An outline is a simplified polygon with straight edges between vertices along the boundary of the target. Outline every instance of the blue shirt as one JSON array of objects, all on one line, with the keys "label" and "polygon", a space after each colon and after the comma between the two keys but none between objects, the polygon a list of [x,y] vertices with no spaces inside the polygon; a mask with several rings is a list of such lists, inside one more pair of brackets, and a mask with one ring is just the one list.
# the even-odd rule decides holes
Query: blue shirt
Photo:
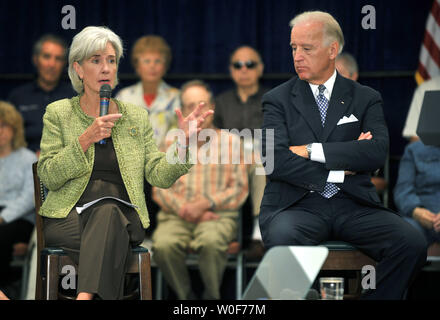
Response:
[{"label": "blue shirt", "polygon": [[34,192],[33,181],[32,164],[38,160],[35,153],[25,148],[19,148],[6,157],[0,159],[0,207],[4,208],[0,211],[0,216],[8,223],[21,218],[33,223],[35,219],[34,206]]},{"label": "blue shirt", "polygon": [[394,197],[395,203],[402,214],[412,217],[413,210],[417,207],[423,207],[434,213],[440,213],[440,147],[429,146],[425,145],[420,141],[417,141],[408,145],[400,162],[398,179],[394,191]]},{"label": "blue shirt", "polygon": [[55,101],[66,98],[70,98],[75,95],[71,84],[61,82],[52,90],[48,92],[39,87],[36,81],[35,81],[14,89],[11,93],[8,100],[14,105],[21,114],[24,120],[25,138],[29,149],[36,151],[40,149],[40,143],[43,125],[43,117],[47,105]]}]

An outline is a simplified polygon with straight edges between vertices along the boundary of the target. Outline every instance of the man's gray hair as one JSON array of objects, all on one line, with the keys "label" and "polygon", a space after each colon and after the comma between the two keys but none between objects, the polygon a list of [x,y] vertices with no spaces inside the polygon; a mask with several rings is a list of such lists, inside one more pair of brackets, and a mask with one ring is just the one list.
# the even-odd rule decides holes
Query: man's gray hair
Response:
[{"label": "man's gray hair", "polygon": [[58,36],[51,34],[46,34],[42,36],[35,42],[35,43],[33,47],[33,56],[37,56],[41,53],[42,47],[44,43],[49,42],[57,44],[61,46],[64,50],[63,59],[66,59],[67,51],[67,44],[65,40]]},{"label": "man's gray hair", "polygon": [[[123,50],[122,41],[118,35],[117,35],[111,30],[105,27],[89,26],[84,29],[74,37],[69,52],[69,63],[68,72],[72,85],[76,92],[80,94],[84,92],[84,87],[82,81],[79,77],[74,68],[74,62],[78,62],[80,65],[85,60],[89,58],[99,51],[104,50],[108,42],[110,42],[115,50],[117,67],[119,64],[120,59],[123,55]],[[118,80],[116,76],[114,86],[118,85]]]},{"label": "man's gray hair", "polygon": [[296,16],[291,20],[289,24],[291,28],[298,24],[306,22],[319,22],[323,23],[324,27],[324,42],[326,46],[330,45],[332,42],[336,41],[339,45],[339,49],[338,53],[341,53],[344,45],[344,38],[342,30],[338,22],[334,18],[333,16],[326,12],[320,11],[308,11],[300,14]]},{"label": "man's gray hair", "polygon": [[358,73],[358,65],[354,56],[349,53],[345,52],[343,52],[337,56],[336,61],[341,61],[349,73],[350,77],[351,76],[355,73]]}]

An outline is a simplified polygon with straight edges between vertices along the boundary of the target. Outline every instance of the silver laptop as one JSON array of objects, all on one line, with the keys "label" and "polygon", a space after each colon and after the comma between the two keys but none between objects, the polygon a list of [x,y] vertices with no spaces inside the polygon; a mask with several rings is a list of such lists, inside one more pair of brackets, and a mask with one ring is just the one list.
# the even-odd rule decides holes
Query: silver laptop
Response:
[{"label": "silver laptop", "polygon": [[263,258],[245,291],[242,298],[244,300],[258,300],[262,299],[285,300],[301,300],[305,298],[310,288],[318,274],[328,255],[328,248],[321,246],[278,246],[270,249]]}]

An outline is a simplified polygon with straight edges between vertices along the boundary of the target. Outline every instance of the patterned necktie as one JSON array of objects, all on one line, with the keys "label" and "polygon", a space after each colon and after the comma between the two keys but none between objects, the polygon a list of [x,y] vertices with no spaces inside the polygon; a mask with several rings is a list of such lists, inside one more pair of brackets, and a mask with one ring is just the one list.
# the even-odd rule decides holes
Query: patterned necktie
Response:
[{"label": "patterned necktie", "polygon": [[[319,85],[318,90],[320,91],[316,100],[320,113],[322,126],[324,127],[325,123],[328,106],[329,102],[326,97],[325,98],[324,92],[326,88],[324,85]],[[326,183],[325,188],[324,186],[324,191],[320,193],[323,197],[327,198],[331,198],[333,196],[338,193],[339,189],[335,184],[331,183]]]}]

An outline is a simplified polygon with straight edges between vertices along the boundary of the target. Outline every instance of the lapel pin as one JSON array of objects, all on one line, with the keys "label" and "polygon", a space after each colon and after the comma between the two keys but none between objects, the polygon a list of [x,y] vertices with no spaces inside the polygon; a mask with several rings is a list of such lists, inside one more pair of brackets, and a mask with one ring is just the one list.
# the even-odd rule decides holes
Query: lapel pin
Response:
[{"label": "lapel pin", "polygon": [[131,127],[129,130],[130,135],[133,136],[137,136],[138,132],[138,131],[137,127]]},{"label": "lapel pin", "polygon": [[342,104],[344,104],[344,101],[341,101]]}]

